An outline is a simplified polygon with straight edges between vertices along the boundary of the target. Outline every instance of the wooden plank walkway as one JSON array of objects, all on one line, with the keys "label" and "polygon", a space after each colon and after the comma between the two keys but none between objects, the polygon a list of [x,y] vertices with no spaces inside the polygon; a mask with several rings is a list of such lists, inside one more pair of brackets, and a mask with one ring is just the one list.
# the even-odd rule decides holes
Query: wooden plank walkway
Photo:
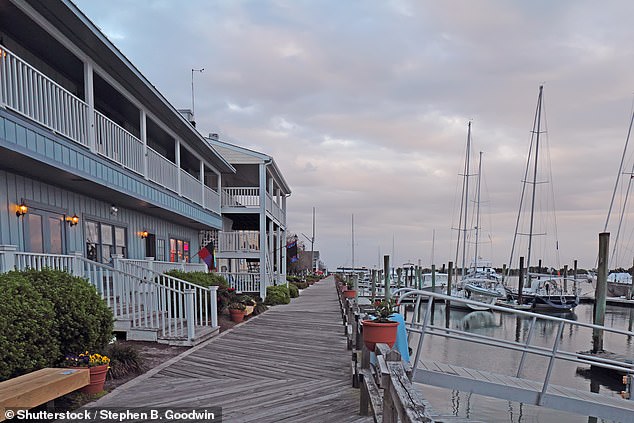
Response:
[{"label": "wooden plank walkway", "polygon": [[190,350],[180,356],[118,388],[95,403],[90,407],[223,407],[223,422],[309,422],[320,421],[343,422],[373,422],[372,418],[359,416],[359,390],[352,388],[350,365],[351,356],[347,349],[333,277],[329,277],[310,287],[288,305],[277,306]]},{"label": "wooden plank walkway", "polygon": [[[542,383],[526,379],[522,379],[428,360],[420,360],[412,382],[421,383],[450,389],[454,389],[507,400],[537,405],[542,388]],[[546,407],[588,416],[594,416],[606,419],[627,422],[634,422],[634,401],[628,401],[616,396],[611,396],[583,391],[566,387],[550,384],[547,391],[542,399],[542,405]]]}]

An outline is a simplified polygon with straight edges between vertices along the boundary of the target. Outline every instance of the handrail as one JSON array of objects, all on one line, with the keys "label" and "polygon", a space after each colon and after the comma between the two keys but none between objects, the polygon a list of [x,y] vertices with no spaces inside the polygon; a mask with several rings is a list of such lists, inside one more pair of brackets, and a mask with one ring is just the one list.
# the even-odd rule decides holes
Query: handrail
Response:
[{"label": "handrail", "polygon": [[[420,333],[415,359],[413,363],[413,373],[416,373],[418,363],[425,339],[425,335],[436,336],[500,348],[507,350],[522,352],[522,357],[518,365],[516,377],[521,377],[526,354],[530,354],[548,358],[548,364],[542,384],[542,390],[538,397],[537,405],[540,405],[549,386],[554,364],[558,360],[590,365],[629,374],[634,374],[634,363],[609,358],[595,357],[590,354],[563,350],[560,346],[560,338],[565,325],[609,332],[634,338],[634,332],[587,323],[564,319],[558,317],[539,314],[492,305],[488,305],[492,309],[532,319],[526,342],[513,341],[452,328],[437,326],[430,322],[430,316],[434,300],[442,300],[467,304],[483,305],[476,301],[425,291],[408,288],[401,288],[394,293],[400,295],[399,302],[409,297],[416,297],[416,306],[411,321],[407,325],[409,333]],[[532,336],[535,323],[538,319],[556,324],[558,330],[551,347],[532,345]],[[423,323],[416,323],[415,318],[420,314],[420,299],[425,297],[428,299]]]}]

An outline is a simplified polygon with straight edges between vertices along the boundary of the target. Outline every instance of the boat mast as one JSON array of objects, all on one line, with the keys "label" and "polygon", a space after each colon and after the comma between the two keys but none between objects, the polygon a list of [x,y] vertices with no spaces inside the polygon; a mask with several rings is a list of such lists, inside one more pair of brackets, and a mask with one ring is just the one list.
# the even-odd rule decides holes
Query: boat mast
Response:
[{"label": "boat mast", "polygon": [[478,176],[477,185],[477,194],[476,211],[475,234],[474,269],[477,273],[478,265],[478,250],[479,240],[480,218],[480,208],[481,182],[482,162],[482,158],[483,152],[479,152]]},{"label": "boat mast", "polygon": [[[462,195],[459,219],[459,231],[462,231],[462,236],[463,240],[462,245],[462,277],[464,278],[466,271],[465,267],[467,222],[468,202],[468,180],[470,163],[469,165],[471,141],[471,120],[468,124],[467,145],[465,157],[465,161],[463,177]],[[460,244],[460,235],[459,233],[456,249],[455,262],[458,263]]]},{"label": "boat mast", "polygon": [[354,241],[354,214],[352,214],[352,217],[351,221],[352,225],[352,229],[351,234],[352,234],[351,239],[352,237],[352,270],[354,273],[355,265],[355,260]]},{"label": "boat mast", "polygon": [[532,241],[534,225],[535,197],[536,198],[537,173],[538,169],[538,158],[540,134],[541,116],[543,85],[540,85],[539,90],[536,121],[537,121],[536,132],[534,129],[533,133],[536,137],[534,157],[534,164],[532,186],[532,195],[530,219],[529,234],[526,267],[530,282],[530,266],[532,247]]}]

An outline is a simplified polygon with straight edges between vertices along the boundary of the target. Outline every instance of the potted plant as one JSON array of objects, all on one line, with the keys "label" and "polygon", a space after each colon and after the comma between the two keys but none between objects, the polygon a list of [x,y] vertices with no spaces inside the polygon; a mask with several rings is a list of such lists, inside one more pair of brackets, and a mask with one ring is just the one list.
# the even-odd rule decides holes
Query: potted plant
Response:
[{"label": "potted plant", "polygon": [[387,300],[383,299],[380,303],[375,304],[374,310],[370,313],[370,318],[362,320],[364,342],[366,346],[370,351],[374,351],[376,343],[385,343],[391,348],[396,341],[397,330],[399,323],[389,319],[392,314],[396,312],[394,299]]},{"label": "potted plant", "polygon": [[247,316],[253,313],[256,303],[254,299],[248,295],[242,295],[240,298],[240,302],[242,302],[245,306],[245,315]]},{"label": "potted plant", "polygon": [[245,305],[241,302],[236,301],[229,304],[228,308],[229,308],[230,315],[233,322],[239,323],[243,321],[245,314]]},{"label": "potted plant", "polygon": [[71,367],[88,367],[90,372],[90,384],[81,389],[81,393],[92,394],[96,394],[103,391],[107,373],[108,372],[110,360],[107,356],[99,354],[91,354],[87,351],[77,355],[70,355],[66,356],[65,361],[66,366]]},{"label": "potted plant", "polygon": [[346,282],[347,288],[344,292],[343,290],[343,296],[346,298],[355,298],[356,294],[356,290],[354,288],[354,284],[352,280],[353,279],[351,279]]}]

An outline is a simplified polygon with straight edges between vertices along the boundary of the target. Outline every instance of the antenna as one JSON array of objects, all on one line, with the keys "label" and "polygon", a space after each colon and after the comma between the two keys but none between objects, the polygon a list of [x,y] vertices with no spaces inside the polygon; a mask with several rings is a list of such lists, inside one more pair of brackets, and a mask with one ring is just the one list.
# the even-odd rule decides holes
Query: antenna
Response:
[{"label": "antenna", "polygon": [[193,69],[192,67],[191,72],[191,81],[192,101],[192,115],[195,116],[194,113],[194,72],[197,72],[202,73],[204,70],[204,68],[198,69]]}]

